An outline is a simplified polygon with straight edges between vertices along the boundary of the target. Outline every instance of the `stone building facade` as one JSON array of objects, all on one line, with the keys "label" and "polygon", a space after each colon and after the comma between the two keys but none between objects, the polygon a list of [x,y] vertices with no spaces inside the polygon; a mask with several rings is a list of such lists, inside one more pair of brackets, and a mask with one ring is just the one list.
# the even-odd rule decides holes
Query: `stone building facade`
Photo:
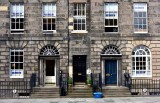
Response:
[{"label": "stone building facade", "polygon": [[[72,77],[74,82],[86,82],[88,76],[92,73],[102,73],[102,81],[104,85],[110,84],[117,85],[123,85],[124,76],[123,75],[127,69],[133,78],[138,78],[159,79],[160,73],[160,66],[159,62],[160,60],[159,53],[160,47],[159,32],[159,18],[160,12],[159,8],[160,2],[157,0],[1,0],[0,3],[0,64],[0,81],[9,80],[20,80],[29,79],[32,73],[37,73],[37,84],[42,85],[46,83],[56,83],[58,86],[59,76],[59,69],[68,74]],[[11,33],[11,4],[20,3],[24,5],[24,31],[19,33]],[[56,5],[55,30],[49,31],[43,31],[43,3],[53,3]],[[139,22],[138,27],[143,26],[143,28],[148,30],[144,32],[135,32],[137,28],[134,22],[136,18],[134,12],[137,8],[133,6],[139,3],[146,4],[146,9],[147,13],[142,16],[147,22]],[[16,60],[14,59],[15,64],[11,61],[12,50],[19,50],[23,50],[22,71],[15,67],[16,66],[20,67]],[[111,4],[116,4],[117,10],[117,12],[111,12],[111,15],[106,16],[108,12],[106,8]],[[111,23],[115,22],[115,18],[118,23],[108,28],[106,19]],[[80,15],[76,14],[78,9],[84,9],[84,14]],[[112,32],[112,29],[116,25],[119,31]],[[108,19],[113,19],[113,15],[118,15],[111,21]],[[136,12],[143,12],[143,9],[138,11]],[[80,17],[82,21],[77,21]],[[142,53],[136,54],[137,51]],[[109,29],[111,32],[106,31]],[[49,73],[53,71],[53,74]],[[115,10],[110,7],[113,11]],[[20,77],[16,75],[21,75]],[[54,68],[53,70],[49,69]]]}]

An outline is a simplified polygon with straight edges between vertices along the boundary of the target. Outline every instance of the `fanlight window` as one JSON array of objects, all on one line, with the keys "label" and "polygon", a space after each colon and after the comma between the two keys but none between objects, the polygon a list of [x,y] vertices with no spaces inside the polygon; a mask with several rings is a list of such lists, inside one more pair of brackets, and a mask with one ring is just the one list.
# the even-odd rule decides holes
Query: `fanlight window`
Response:
[{"label": "fanlight window", "polygon": [[52,56],[59,55],[59,54],[58,50],[53,46],[49,45],[44,47],[41,49],[40,55],[48,56]]},{"label": "fanlight window", "polygon": [[113,45],[109,45],[107,46],[103,49],[103,50],[101,54],[104,55],[121,55],[121,54],[117,47]]},{"label": "fanlight window", "polygon": [[132,54],[132,76],[141,77],[147,76],[151,76],[151,54],[149,50],[146,46],[140,45],[142,46],[137,46],[137,47],[133,49]]}]

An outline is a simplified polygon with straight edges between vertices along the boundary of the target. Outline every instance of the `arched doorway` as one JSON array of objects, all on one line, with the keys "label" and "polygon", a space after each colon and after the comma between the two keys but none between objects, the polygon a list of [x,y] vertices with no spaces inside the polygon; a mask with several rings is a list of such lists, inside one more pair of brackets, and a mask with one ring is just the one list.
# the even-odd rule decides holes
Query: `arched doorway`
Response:
[{"label": "arched doorway", "polygon": [[108,85],[119,85],[121,80],[120,80],[119,76],[120,78],[121,74],[120,76],[121,72],[121,53],[118,48],[117,46],[113,45],[108,45],[105,47],[104,48],[101,53],[102,67],[102,80],[103,84]]},{"label": "arched doorway", "polygon": [[40,65],[39,63],[40,69],[40,84],[42,85],[55,84],[55,85],[59,83],[57,83],[58,79],[57,76],[59,69],[58,71],[59,65],[59,55],[60,55],[58,51],[54,46],[50,45],[48,45],[44,46],[40,51],[40,56],[39,54],[40,61]]}]

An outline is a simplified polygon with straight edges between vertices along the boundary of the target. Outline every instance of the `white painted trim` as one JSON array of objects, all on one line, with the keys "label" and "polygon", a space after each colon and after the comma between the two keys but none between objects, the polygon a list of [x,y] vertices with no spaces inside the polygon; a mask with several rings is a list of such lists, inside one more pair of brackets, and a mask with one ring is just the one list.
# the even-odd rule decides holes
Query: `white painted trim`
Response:
[{"label": "white painted trim", "polygon": [[102,59],[101,63],[102,69],[102,84],[105,84],[105,74],[104,76],[105,72],[105,62],[104,61],[106,60]]},{"label": "white painted trim", "polygon": [[84,30],[74,30],[70,33],[88,33],[88,31]]}]

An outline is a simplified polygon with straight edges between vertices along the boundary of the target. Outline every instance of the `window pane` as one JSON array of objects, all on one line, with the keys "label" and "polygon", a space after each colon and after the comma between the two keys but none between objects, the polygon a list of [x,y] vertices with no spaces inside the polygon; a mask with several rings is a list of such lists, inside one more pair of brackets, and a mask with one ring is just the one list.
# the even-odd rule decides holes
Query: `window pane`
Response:
[{"label": "window pane", "polygon": [[11,56],[11,62],[14,62],[14,58],[15,60],[14,56]]},{"label": "window pane", "polygon": [[47,19],[43,19],[43,24],[46,24],[47,23]]},{"label": "window pane", "polygon": [[15,29],[15,23],[12,23],[11,28],[11,29]]},{"label": "window pane", "polygon": [[23,63],[20,63],[20,65],[19,69],[23,69]]},{"label": "window pane", "polygon": [[105,26],[111,25],[109,23],[109,19],[105,19]]},{"label": "window pane", "polygon": [[18,63],[15,63],[15,69],[19,69]]},{"label": "window pane", "polygon": [[48,24],[51,24],[52,23],[50,18],[49,20],[48,18]]},{"label": "window pane", "polygon": [[114,26],[117,26],[117,19],[114,19]]},{"label": "window pane", "polygon": [[20,59],[19,62],[23,62],[23,56],[20,56],[19,59]]},{"label": "window pane", "polygon": [[74,30],[77,30],[77,24],[74,24]]},{"label": "window pane", "polygon": [[43,24],[43,30],[47,30],[47,25],[45,24]]},{"label": "window pane", "polygon": [[23,24],[24,23],[20,23],[20,29],[24,29]]},{"label": "window pane", "polygon": [[16,29],[20,29],[19,23],[16,23]]},{"label": "window pane", "polygon": [[55,24],[55,19],[52,19],[52,24]]},{"label": "window pane", "polygon": [[55,24],[52,24],[52,30],[55,30]]},{"label": "window pane", "polygon": [[48,30],[53,30],[51,28],[51,24],[48,24]]},{"label": "window pane", "polygon": [[85,30],[85,24],[82,24],[82,30]]},{"label": "window pane", "polygon": [[15,67],[15,63],[11,63],[11,69],[14,69]]},{"label": "window pane", "polygon": [[16,53],[12,51],[11,54],[12,55],[14,55]]}]

